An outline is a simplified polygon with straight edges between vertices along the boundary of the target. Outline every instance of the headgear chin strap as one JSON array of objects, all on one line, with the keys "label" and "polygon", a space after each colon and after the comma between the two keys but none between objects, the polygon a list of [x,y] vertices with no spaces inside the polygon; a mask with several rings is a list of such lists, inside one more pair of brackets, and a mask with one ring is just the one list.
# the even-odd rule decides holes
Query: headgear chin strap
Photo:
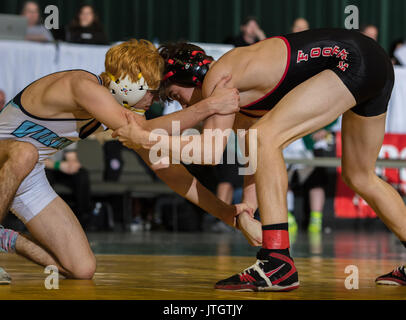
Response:
[{"label": "headgear chin strap", "polygon": [[204,78],[208,71],[210,63],[212,63],[212,60],[207,59],[203,51],[197,50],[184,50],[186,51],[181,51],[175,55],[177,56],[171,58],[166,61],[166,66],[165,75],[162,81],[164,81],[170,78],[173,82],[179,83],[181,85],[191,86],[193,87],[202,85]]},{"label": "headgear chin strap", "polygon": [[141,73],[139,73],[138,77],[138,81],[134,83],[130,79],[128,75],[124,78],[116,79],[111,73],[107,73],[111,80],[109,85],[109,89],[112,94],[118,103],[126,108],[139,114],[144,115],[145,110],[132,107],[135,105],[144,97],[147,92],[149,88]]}]

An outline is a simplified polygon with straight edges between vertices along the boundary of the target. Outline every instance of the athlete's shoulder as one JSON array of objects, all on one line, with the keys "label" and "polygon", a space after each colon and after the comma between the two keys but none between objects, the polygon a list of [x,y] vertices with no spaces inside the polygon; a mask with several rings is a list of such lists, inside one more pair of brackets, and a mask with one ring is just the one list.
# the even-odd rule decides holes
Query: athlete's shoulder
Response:
[{"label": "athlete's shoulder", "polygon": [[71,80],[73,81],[88,80],[92,81],[93,82],[100,83],[100,78],[96,75],[88,71],[80,69],[76,70],[69,70],[64,72],[64,76],[65,76]]},{"label": "athlete's shoulder", "polygon": [[[202,92],[203,98],[209,97],[213,92],[217,84],[224,78],[233,74],[229,64],[225,60],[220,59],[213,64],[210,68],[204,79],[202,86]],[[227,85],[232,85],[233,80],[231,78]]]}]

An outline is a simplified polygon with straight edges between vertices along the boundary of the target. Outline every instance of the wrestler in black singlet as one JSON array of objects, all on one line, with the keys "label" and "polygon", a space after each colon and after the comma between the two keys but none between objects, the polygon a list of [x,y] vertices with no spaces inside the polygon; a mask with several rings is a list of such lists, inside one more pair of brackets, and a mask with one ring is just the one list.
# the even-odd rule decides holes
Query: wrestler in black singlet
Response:
[{"label": "wrestler in black singlet", "polygon": [[392,64],[384,49],[375,41],[354,30],[336,29],[320,29],[285,35],[279,38],[284,40],[288,48],[288,60],[285,73],[280,82],[273,90],[260,99],[242,107],[240,113],[252,116],[248,110],[260,110],[269,111],[288,93],[298,85],[321,72],[328,69],[336,73],[353,95],[357,104],[352,110],[359,115],[367,117],[377,116],[386,112],[394,83],[394,72]]}]

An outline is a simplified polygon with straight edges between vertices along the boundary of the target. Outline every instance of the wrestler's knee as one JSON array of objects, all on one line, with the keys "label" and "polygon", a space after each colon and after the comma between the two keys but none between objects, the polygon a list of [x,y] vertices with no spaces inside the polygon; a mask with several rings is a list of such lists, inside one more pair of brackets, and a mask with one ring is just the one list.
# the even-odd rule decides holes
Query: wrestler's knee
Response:
[{"label": "wrestler's knee", "polygon": [[21,142],[16,141],[10,145],[10,148],[8,154],[8,160],[10,163],[11,167],[15,173],[19,175],[26,176],[33,169],[39,158],[38,151],[35,146],[29,143]]},{"label": "wrestler's knee", "polygon": [[365,191],[373,186],[374,181],[377,176],[373,170],[364,170],[357,168],[352,168],[348,166],[343,166],[342,171],[342,178],[345,183],[353,190],[357,192]]},{"label": "wrestler's knee", "polygon": [[267,123],[259,123],[250,128],[250,132],[246,137],[246,141],[252,148],[252,142],[256,140],[256,146],[258,150],[265,149],[281,149],[283,145],[284,141],[282,140],[282,136],[275,131],[277,130],[272,130]]},{"label": "wrestler's knee", "polygon": [[75,261],[70,268],[67,268],[71,278],[83,280],[88,280],[92,279],[96,271],[96,259],[95,257],[92,253],[89,257]]}]

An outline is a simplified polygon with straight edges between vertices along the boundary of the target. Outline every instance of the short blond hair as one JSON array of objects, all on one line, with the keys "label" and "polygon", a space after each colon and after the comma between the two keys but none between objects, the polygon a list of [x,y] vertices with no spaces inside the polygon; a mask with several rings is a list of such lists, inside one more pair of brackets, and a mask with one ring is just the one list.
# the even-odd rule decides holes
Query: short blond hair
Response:
[{"label": "short blond hair", "polygon": [[118,45],[111,47],[107,53],[105,59],[105,71],[100,75],[105,86],[109,86],[111,79],[108,74],[110,74],[117,79],[124,77],[128,75],[131,81],[136,82],[139,80],[138,76],[140,72],[151,89],[158,89],[163,76],[164,66],[164,61],[157,49],[151,42],[142,39],[140,40],[132,39]]}]

